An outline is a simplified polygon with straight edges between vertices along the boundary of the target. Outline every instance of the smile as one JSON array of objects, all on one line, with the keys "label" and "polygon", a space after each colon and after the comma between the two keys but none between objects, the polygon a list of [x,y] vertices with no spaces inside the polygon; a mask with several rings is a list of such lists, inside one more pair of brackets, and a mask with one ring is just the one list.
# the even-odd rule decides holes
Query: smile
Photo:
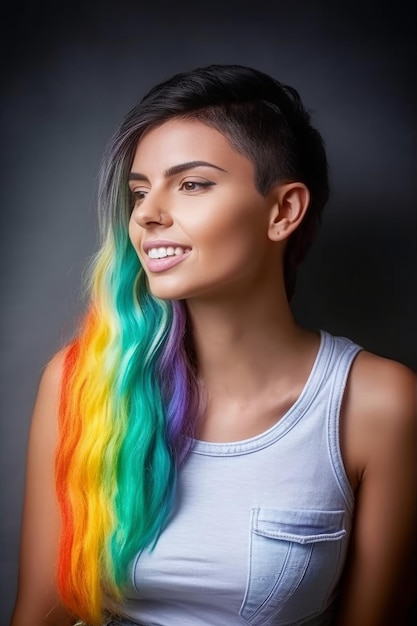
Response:
[{"label": "smile", "polygon": [[167,257],[180,256],[190,252],[191,248],[183,248],[179,246],[175,247],[171,246],[165,247],[161,246],[161,247],[150,248],[147,253],[150,259],[159,259]]}]

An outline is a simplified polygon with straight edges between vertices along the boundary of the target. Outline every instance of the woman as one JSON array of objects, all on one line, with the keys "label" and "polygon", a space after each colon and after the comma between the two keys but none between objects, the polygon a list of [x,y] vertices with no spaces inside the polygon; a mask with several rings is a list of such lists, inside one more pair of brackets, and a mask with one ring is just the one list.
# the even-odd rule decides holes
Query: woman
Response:
[{"label": "woman", "polygon": [[288,305],[294,289],[296,268],[309,247],[328,196],[327,161],[321,137],[313,127],[296,91],[255,70],[234,65],[200,68],[158,85],[129,113],[113,139],[103,167],[100,190],[103,242],[92,269],[90,308],[74,342],[51,359],[42,378],[31,427],[18,594],[11,626],[66,625],[81,620],[86,624],[219,625],[336,624],[340,626],[371,626],[404,623],[409,597],[410,547],[414,533],[415,377],[405,366],[366,352],[347,339],[300,327]]}]

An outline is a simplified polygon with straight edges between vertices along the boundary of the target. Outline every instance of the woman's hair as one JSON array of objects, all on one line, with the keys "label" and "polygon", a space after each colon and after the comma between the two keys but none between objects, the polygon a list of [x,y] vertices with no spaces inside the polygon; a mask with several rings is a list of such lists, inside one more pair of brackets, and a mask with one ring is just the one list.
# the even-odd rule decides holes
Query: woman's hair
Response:
[{"label": "woman's hair", "polygon": [[304,220],[288,241],[284,262],[284,276],[289,299],[294,289],[296,267],[308,250],[328,196],[327,162],[322,139],[314,128],[297,92],[259,71],[237,65],[212,65],[177,75],[153,88],[125,118],[108,147],[100,176],[99,207],[102,244],[91,269],[89,309],[77,337],[67,351],[60,402],[60,435],[56,458],[56,487],[63,520],[58,565],[58,586],[63,601],[75,614],[94,626],[101,624],[103,607],[109,606],[109,598],[122,599],[133,559],[144,548],[152,549],[167,521],[175,491],[177,472],[189,449],[198,402],[198,397],[191,337],[184,302],[158,300],[149,293],[146,277],[128,236],[128,224],[132,207],[128,186],[128,176],[137,144],[144,132],[173,118],[196,119],[220,131],[237,151],[248,157],[255,166],[255,187],[264,195],[279,181],[299,181],[305,183],[310,192],[310,205]]}]

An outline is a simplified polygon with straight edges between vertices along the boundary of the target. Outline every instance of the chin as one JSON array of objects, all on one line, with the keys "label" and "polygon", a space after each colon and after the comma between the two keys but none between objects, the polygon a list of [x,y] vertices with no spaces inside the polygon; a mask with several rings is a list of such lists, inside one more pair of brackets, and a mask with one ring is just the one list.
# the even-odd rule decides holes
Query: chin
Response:
[{"label": "chin", "polygon": [[167,301],[172,300],[182,300],[186,298],[190,295],[188,290],[185,290],[183,286],[179,287],[179,286],[156,284],[148,279],[148,287],[149,291],[154,297],[158,299]]}]

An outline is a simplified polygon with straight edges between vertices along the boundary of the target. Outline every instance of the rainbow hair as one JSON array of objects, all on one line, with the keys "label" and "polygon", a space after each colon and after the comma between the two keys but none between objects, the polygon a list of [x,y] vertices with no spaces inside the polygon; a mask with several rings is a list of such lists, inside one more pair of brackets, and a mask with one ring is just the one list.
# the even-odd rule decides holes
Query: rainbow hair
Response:
[{"label": "rainbow hair", "polygon": [[306,217],[288,242],[284,264],[284,277],[289,299],[295,286],[295,266],[303,259],[315,233],[328,193],[327,162],[322,138],[312,125],[296,91],[259,71],[235,65],[214,65],[177,75],[153,88],[127,116],[112,140],[102,168],[99,197],[102,245],[91,269],[89,286],[90,305],[77,337],[66,352],[59,413],[60,432],[56,456],[56,488],[62,519],[57,578],[60,597],[69,610],[92,626],[101,626],[105,609],[113,610],[122,597],[132,561],[141,549],[154,546],[167,521],[175,494],[177,473],[188,452],[198,405],[198,393],[191,333],[184,302],[161,301],[150,295],[145,274],[127,235],[131,204],[128,192],[128,176],[138,140],[146,130],[173,118],[195,118],[223,133],[233,147],[252,161],[255,171],[255,186],[265,195],[277,181],[303,181],[310,190],[310,205]]},{"label": "rainbow hair", "polygon": [[193,375],[184,346],[187,329],[187,320],[184,303],[159,301],[148,292],[145,275],[127,236],[127,227],[110,231],[95,262],[92,275],[91,304],[78,337],[68,349],[64,367],[59,418],[60,434],[56,458],[56,487],[62,515],[62,526],[57,577],[60,596],[66,607],[88,624],[99,625],[103,619],[103,610],[110,597],[121,599],[130,564],[140,549],[155,543],[165,524],[175,491],[177,468],[185,457],[192,432],[190,416],[197,403]]}]

